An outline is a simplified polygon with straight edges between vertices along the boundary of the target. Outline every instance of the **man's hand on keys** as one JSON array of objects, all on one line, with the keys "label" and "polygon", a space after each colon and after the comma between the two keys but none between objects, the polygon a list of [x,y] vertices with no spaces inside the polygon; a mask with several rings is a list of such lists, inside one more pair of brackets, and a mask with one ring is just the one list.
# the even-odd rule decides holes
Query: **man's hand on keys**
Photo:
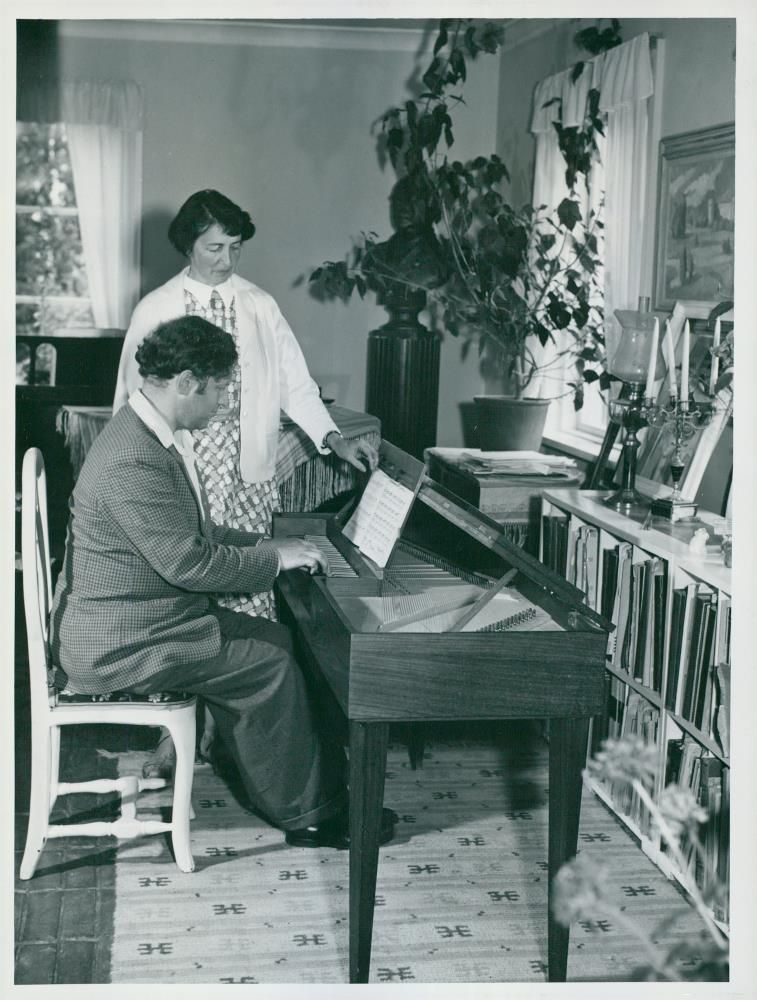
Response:
[{"label": "man's hand on keys", "polygon": [[307,570],[311,575],[320,572],[328,575],[328,563],[325,556],[310,542],[297,538],[281,539],[270,542],[276,549],[279,557],[280,571],[299,568]]}]

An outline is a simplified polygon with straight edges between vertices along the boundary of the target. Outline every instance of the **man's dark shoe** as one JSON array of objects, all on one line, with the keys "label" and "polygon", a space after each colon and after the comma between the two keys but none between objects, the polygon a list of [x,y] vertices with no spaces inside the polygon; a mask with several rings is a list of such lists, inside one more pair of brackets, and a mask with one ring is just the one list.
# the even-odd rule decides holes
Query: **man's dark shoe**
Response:
[{"label": "man's dark shoe", "polygon": [[[349,849],[350,843],[348,814],[343,812],[318,824],[298,829],[285,831],[285,841],[289,846],[308,847],[332,847],[338,849]],[[390,809],[383,807],[379,835],[379,844],[383,845],[391,840],[394,834],[394,826],[398,819],[397,813]]]}]

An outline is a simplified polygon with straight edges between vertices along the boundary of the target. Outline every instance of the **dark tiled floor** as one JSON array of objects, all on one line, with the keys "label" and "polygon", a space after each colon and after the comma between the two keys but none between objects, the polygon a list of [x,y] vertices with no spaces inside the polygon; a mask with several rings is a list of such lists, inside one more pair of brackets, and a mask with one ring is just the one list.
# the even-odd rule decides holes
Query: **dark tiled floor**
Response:
[{"label": "dark tiled floor", "polygon": [[[109,983],[110,955],[114,906],[115,842],[113,838],[74,837],[47,841],[34,876],[30,881],[20,881],[18,874],[27,828],[30,779],[28,678],[25,657],[17,651],[16,659],[15,908],[15,984]],[[113,726],[71,727],[63,732],[61,751],[61,780],[79,780],[114,775],[116,761],[97,752],[99,748],[114,752],[154,744],[155,730]],[[115,812],[115,797],[81,794],[64,798],[56,808],[55,819],[60,822],[110,818]]]}]

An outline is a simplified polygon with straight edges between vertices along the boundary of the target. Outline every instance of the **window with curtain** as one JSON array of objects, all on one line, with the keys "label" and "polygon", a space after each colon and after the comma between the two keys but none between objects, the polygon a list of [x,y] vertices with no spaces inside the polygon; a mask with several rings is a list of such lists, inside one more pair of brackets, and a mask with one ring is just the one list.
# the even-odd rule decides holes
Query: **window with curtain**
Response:
[{"label": "window with curtain", "polygon": [[[139,295],[143,104],[141,89],[132,81],[72,81],[51,89],[33,104],[37,120],[17,122],[17,334],[52,334],[62,327],[125,328]],[[22,379],[29,359],[17,358],[17,379]]]},{"label": "window with curtain", "polygon": [[75,187],[79,193],[78,202],[82,240],[95,325],[99,327],[125,328],[139,296],[140,230],[142,203],[142,170],[143,100],[141,88],[133,81],[74,81],[62,85],[61,109],[67,132]]},{"label": "window with curtain", "polygon": [[[610,344],[618,329],[613,310],[620,308],[636,308],[640,294],[650,294],[643,286],[644,235],[647,224],[649,157],[651,126],[651,99],[655,89],[648,33],[644,33],[586,62],[582,74],[573,82],[571,68],[545,79],[536,87],[531,128],[536,140],[533,204],[555,207],[567,193],[565,167],[553,123],[561,114],[563,126],[582,125],[589,91],[594,88],[600,92],[600,108],[606,120],[605,137],[598,136],[599,159],[593,165],[584,195],[585,207],[601,208],[604,225],[604,264],[601,282],[603,291],[606,338]],[[586,388],[583,408],[575,412],[570,394],[552,403],[546,429],[546,436],[583,438],[589,448],[601,440],[607,425],[607,407],[594,382]],[[576,377],[564,361],[561,378],[568,383]]]}]

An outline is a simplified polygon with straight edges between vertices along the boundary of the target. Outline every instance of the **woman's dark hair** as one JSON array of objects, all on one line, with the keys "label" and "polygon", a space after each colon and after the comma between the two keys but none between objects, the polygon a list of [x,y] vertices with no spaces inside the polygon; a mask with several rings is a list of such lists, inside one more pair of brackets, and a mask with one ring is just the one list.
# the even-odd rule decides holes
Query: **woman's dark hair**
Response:
[{"label": "woman's dark hair", "polygon": [[140,376],[161,379],[168,379],[188,369],[198,380],[203,381],[210,377],[222,378],[229,375],[237,359],[237,352],[233,336],[199,316],[187,315],[161,324],[148,334],[137,350],[136,355]]},{"label": "woman's dark hair", "polygon": [[243,241],[249,240],[255,234],[255,227],[249,214],[221,193],[210,188],[192,194],[181,207],[169,227],[168,232],[169,241],[178,252],[185,256],[189,255],[197,238],[214,224],[218,224],[227,235],[240,236]]}]

